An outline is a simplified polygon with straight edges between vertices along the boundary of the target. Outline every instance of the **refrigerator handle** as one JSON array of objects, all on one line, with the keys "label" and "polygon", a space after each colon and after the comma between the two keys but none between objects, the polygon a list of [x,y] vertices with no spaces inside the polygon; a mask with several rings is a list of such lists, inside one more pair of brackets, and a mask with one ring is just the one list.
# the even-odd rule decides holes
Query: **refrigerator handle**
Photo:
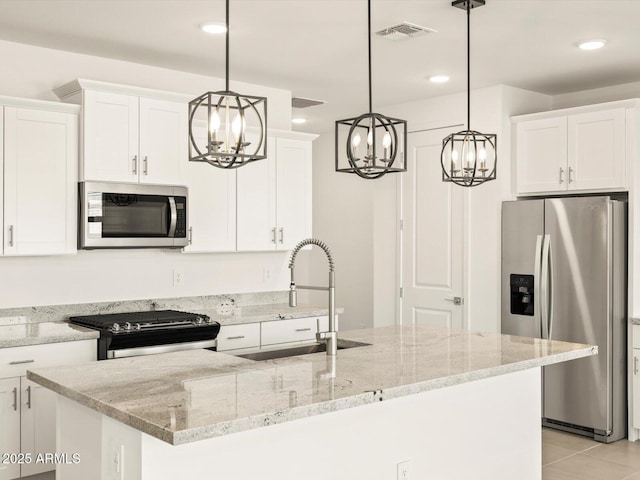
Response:
[{"label": "refrigerator handle", "polygon": [[536,239],[536,243],[534,257],[534,321],[537,326],[538,335],[542,335],[542,318],[541,314],[542,310],[541,293],[541,267],[542,263],[541,259],[542,255],[542,235],[538,235]]},{"label": "refrigerator handle", "polygon": [[550,235],[545,233],[543,241],[541,264],[541,286],[540,295],[542,334],[543,339],[550,339],[550,313],[551,309],[550,292],[551,283],[550,274]]},{"label": "refrigerator handle", "polygon": [[548,269],[548,278],[547,282],[548,288],[548,307],[547,311],[548,325],[548,339],[552,339],[553,321],[554,317],[553,313],[554,301],[554,288],[553,281],[554,277],[553,262],[553,254],[551,245],[550,234],[547,246],[548,254],[547,253],[548,259],[547,267]]}]

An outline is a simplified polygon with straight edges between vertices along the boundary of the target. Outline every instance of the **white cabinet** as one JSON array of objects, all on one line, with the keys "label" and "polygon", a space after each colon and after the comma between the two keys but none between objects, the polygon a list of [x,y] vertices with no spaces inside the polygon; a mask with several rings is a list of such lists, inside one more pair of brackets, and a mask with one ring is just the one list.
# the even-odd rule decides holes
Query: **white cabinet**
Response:
[{"label": "white cabinet", "polygon": [[56,469],[53,463],[35,462],[38,453],[56,453],[56,393],[26,379],[26,369],[92,361],[96,359],[96,340],[36,345],[0,349],[0,452],[31,455],[32,461],[28,464],[0,465],[0,480],[7,480],[36,474]]},{"label": "white cabinet", "polygon": [[626,150],[629,139],[626,138],[626,109],[623,105],[615,108],[605,108],[600,106],[592,111],[587,107],[516,117],[516,146],[517,194],[559,192],[625,189]]},{"label": "white cabinet", "polygon": [[[186,179],[189,192],[189,244],[183,251],[188,252],[221,252],[236,251],[236,169],[228,170],[215,167],[204,162],[189,162],[185,160]],[[206,128],[194,129],[194,139],[206,144]]]},{"label": "white cabinet", "polygon": [[176,185],[184,183],[183,167],[188,160],[188,96],[114,84],[78,79],[53,91],[62,101],[80,104],[83,111],[80,180],[106,181]]},{"label": "white cabinet", "polygon": [[312,194],[312,149],[311,140],[316,137],[307,135],[302,138],[292,138],[281,136],[268,136],[267,159],[244,166],[237,173],[237,250],[244,251],[289,250],[301,240],[311,236]]},{"label": "white cabinet", "polygon": [[47,255],[75,253],[77,246],[77,207],[78,107],[42,102],[18,101],[14,105],[6,104],[3,108],[3,154],[4,174],[3,179],[4,203],[0,199],[3,215],[3,255]]},{"label": "white cabinet", "polygon": [[219,333],[217,337],[217,351],[225,351],[252,348],[256,349],[260,347],[260,322],[234,325],[222,325]]},{"label": "white cabinet", "polygon": [[633,343],[632,374],[632,396],[631,394],[632,404],[630,410],[632,416],[631,421],[632,426],[637,429],[640,429],[640,325],[635,325],[632,327]]},{"label": "white cabinet", "polygon": [[[9,378],[7,379],[0,379],[0,454],[5,453],[20,453],[20,378]],[[0,463],[0,480],[9,480],[20,477],[20,464],[12,462],[10,463]]]},{"label": "white cabinet", "polygon": [[261,346],[286,343],[311,342],[316,340],[315,336],[318,330],[318,322],[316,318],[311,317],[309,318],[299,318],[268,322],[263,322],[261,336]]}]

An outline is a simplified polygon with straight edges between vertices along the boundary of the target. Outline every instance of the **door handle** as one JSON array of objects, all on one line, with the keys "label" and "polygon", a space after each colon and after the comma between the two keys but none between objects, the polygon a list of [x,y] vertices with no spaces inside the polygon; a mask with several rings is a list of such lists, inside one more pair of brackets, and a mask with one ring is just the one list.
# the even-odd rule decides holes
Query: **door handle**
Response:
[{"label": "door handle", "polygon": [[15,226],[11,225],[9,227],[9,236],[8,245],[12,247],[14,246],[14,227]]},{"label": "door handle", "polygon": [[573,182],[572,175],[573,171],[574,171],[572,167],[569,167],[568,170],[568,183],[572,183]]},{"label": "door handle", "polygon": [[561,166],[559,169],[559,182],[560,184],[564,183],[564,170]]},{"label": "door handle", "polygon": [[22,364],[33,363],[36,361],[31,359],[30,360],[26,360],[14,361],[9,362],[9,365],[17,365]]},{"label": "door handle", "polygon": [[538,334],[542,338],[544,338],[542,331],[542,316],[541,312],[542,308],[541,279],[542,235],[537,235],[536,240],[536,244],[534,254],[534,321],[537,326]]},{"label": "door handle", "polygon": [[148,156],[145,156],[143,160],[143,173],[144,175],[148,175]]},{"label": "door handle", "polygon": [[454,305],[459,306],[463,304],[463,298],[458,296],[454,296],[456,297],[449,298],[445,298],[444,300],[450,302],[452,302]]},{"label": "door handle", "polygon": [[634,375],[637,375],[638,373],[638,357],[635,357],[634,355]]},{"label": "door handle", "polygon": [[137,175],[137,155],[134,155],[132,162],[132,173],[135,175]]},{"label": "door handle", "polygon": [[550,235],[545,233],[542,247],[541,270],[542,268],[541,277],[541,312],[544,318],[541,318],[542,324],[542,338],[549,339],[551,334],[552,308],[553,298],[552,300],[551,269],[550,265],[551,259]]},{"label": "door handle", "polygon": [[243,335],[237,335],[235,336],[231,336],[225,338],[228,340],[237,340],[245,338],[245,336]]},{"label": "door handle", "polygon": [[193,241],[193,227],[189,227],[188,244],[191,245],[192,245]]},{"label": "door handle", "polygon": [[27,392],[27,400],[26,404],[28,409],[31,409],[31,386],[28,386],[26,390]]},{"label": "door handle", "polygon": [[311,328],[299,328],[294,331],[298,332],[302,332],[311,331]]},{"label": "door handle", "polygon": [[272,243],[276,244],[276,228],[274,228],[276,227],[272,228]]},{"label": "door handle", "polygon": [[17,393],[18,391],[17,387],[14,387],[13,392],[13,407],[14,411],[17,411],[18,405]]},{"label": "door handle", "polygon": [[279,230],[280,236],[279,243],[282,244],[283,244],[284,238],[284,229],[282,226]]}]

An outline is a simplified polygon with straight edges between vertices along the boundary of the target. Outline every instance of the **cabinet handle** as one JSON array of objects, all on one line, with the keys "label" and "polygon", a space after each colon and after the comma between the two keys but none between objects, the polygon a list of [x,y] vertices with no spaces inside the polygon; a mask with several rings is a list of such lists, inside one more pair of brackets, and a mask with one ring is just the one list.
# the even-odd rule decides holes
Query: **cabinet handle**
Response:
[{"label": "cabinet handle", "polygon": [[27,392],[27,400],[26,404],[29,410],[30,408],[31,410],[31,386],[28,386],[26,390]]},{"label": "cabinet handle", "polygon": [[227,340],[234,340],[246,338],[245,337],[244,335],[237,335],[239,336],[234,336],[226,337]]},{"label": "cabinet handle", "polygon": [[145,156],[143,160],[143,173],[144,175],[148,175],[148,156]]},{"label": "cabinet handle", "polygon": [[9,365],[17,365],[21,364],[34,363],[34,360],[22,360],[18,361],[13,361],[9,362]]},{"label": "cabinet handle", "polygon": [[17,411],[18,405],[17,395],[18,391],[17,387],[14,387],[13,392],[13,407],[14,411]]},{"label": "cabinet handle", "polygon": [[563,168],[559,168],[559,182],[560,184],[564,183],[564,170]]},{"label": "cabinet handle", "polygon": [[137,155],[134,155],[132,162],[132,173],[135,175],[137,175]]},{"label": "cabinet handle", "polygon": [[9,227],[9,236],[8,245],[12,247],[13,245],[14,247],[14,227],[15,226],[11,225]]},{"label": "cabinet handle", "polygon": [[192,245],[193,241],[193,227],[189,227],[188,244],[191,245]]},{"label": "cabinet handle", "polygon": [[276,227],[272,228],[272,243],[276,244],[276,228],[274,228]]},{"label": "cabinet handle", "polygon": [[284,229],[282,226],[279,230],[280,236],[279,243],[282,244],[283,244],[284,238]]},{"label": "cabinet handle", "polygon": [[311,328],[299,328],[294,331],[299,332],[311,331]]},{"label": "cabinet handle", "polygon": [[569,167],[568,172],[568,183],[572,183],[573,181],[572,177],[573,169],[572,167]]},{"label": "cabinet handle", "polygon": [[634,375],[637,375],[638,373],[638,357],[634,357]]}]

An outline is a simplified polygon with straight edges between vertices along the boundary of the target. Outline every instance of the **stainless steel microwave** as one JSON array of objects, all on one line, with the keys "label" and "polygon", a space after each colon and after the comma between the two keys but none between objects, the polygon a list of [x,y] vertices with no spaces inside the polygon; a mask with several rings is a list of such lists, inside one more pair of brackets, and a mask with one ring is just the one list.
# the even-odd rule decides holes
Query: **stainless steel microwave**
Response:
[{"label": "stainless steel microwave", "polygon": [[96,182],[79,182],[79,248],[84,249],[115,248],[151,248],[156,247],[179,248],[187,245],[187,207],[188,191],[186,187],[173,186]]}]

